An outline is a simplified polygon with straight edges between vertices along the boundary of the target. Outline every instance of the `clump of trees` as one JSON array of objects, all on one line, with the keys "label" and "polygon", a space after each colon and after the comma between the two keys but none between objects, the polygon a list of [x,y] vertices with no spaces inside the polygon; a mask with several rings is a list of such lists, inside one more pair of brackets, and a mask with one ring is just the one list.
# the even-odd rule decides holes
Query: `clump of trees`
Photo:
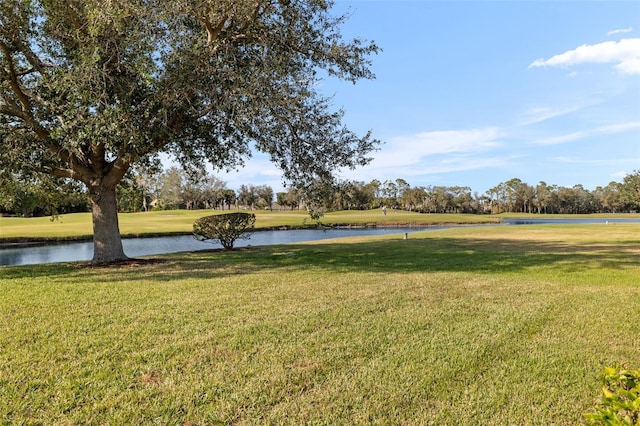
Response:
[{"label": "clump of trees", "polygon": [[640,170],[624,177],[623,182],[611,182],[604,187],[598,186],[594,191],[589,191],[579,184],[572,187],[564,187],[556,185],[550,185],[543,181],[534,186],[528,184],[516,178],[500,184],[488,191],[488,208],[493,213],[511,212],[565,214],[583,214],[603,212],[612,213],[640,211]]},{"label": "clump of trees", "polygon": [[241,239],[249,239],[251,234],[250,231],[254,227],[256,218],[254,214],[242,212],[234,212],[208,216],[200,218],[193,223],[193,234],[196,239],[200,241],[208,241],[214,243],[220,243],[224,249],[231,250],[236,240]]},{"label": "clump of trees", "polygon": [[146,189],[147,208],[151,207],[164,210],[183,209],[230,209],[235,200],[235,192],[226,187],[226,182],[214,176],[201,171],[187,173],[176,167],[172,167],[158,175],[156,179],[150,179],[146,182],[151,183]]},{"label": "clump of trees", "polygon": [[238,203],[252,210],[256,208],[261,209],[273,209],[274,190],[269,186],[265,185],[254,186],[256,185],[241,185],[237,193],[237,199]]},{"label": "clump of trees", "polygon": [[119,210],[123,212],[133,212],[152,209],[170,210],[179,209],[206,209],[229,210],[233,208],[259,209],[272,208],[274,200],[274,191],[269,185],[241,185],[237,192],[228,188],[226,182],[213,175],[201,171],[189,173],[176,167],[172,167],[154,175],[136,176],[124,180],[118,193],[118,202]]},{"label": "clump of trees", "polygon": [[29,176],[10,173],[0,173],[0,214],[7,214],[27,217],[53,215],[87,211],[89,207],[89,200],[83,188],[74,181],[62,179],[40,179],[36,176]]}]

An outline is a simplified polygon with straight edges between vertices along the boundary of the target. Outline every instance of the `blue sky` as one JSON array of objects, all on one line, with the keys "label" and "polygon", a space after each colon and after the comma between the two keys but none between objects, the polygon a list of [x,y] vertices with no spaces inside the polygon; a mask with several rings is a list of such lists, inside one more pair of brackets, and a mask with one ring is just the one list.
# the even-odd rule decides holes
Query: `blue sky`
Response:
[{"label": "blue sky", "polygon": [[[360,135],[369,130],[384,143],[369,166],[339,172],[340,178],[361,181],[405,179],[412,187],[432,185],[467,186],[481,194],[494,186],[515,177],[534,186],[541,181],[562,186],[584,185],[590,191],[640,169],[640,1],[412,1],[336,0],[334,12],[351,14],[342,31],[346,38],[360,37],[373,40],[383,49],[381,53],[372,57],[375,80],[350,83],[327,79],[318,88],[333,99],[335,107],[345,109],[344,123]],[[216,173],[233,189],[243,183],[270,184],[277,191],[283,190],[281,174],[265,157],[258,155],[236,174]]]}]

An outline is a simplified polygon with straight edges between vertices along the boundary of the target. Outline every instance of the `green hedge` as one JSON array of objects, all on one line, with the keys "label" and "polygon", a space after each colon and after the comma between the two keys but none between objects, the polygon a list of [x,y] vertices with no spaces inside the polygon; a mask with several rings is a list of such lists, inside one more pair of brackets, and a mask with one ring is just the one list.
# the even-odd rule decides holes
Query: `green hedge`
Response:
[{"label": "green hedge", "polygon": [[203,217],[195,221],[193,225],[193,234],[195,238],[201,241],[209,241],[213,243],[219,243],[226,249],[232,249],[235,241],[238,239],[249,239],[252,234],[248,231],[254,228],[256,218],[254,214],[239,212],[230,213]]}]

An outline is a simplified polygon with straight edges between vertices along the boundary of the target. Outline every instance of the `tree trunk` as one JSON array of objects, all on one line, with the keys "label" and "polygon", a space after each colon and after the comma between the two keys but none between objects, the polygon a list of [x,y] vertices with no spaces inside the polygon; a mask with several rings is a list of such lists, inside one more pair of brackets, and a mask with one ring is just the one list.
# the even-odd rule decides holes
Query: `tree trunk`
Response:
[{"label": "tree trunk", "polygon": [[92,208],[93,231],[94,253],[92,264],[102,264],[111,263],[128,259],[124,252],[118,224],[118,216],[115,187],[105,187],[101,185],[90,189]]}]

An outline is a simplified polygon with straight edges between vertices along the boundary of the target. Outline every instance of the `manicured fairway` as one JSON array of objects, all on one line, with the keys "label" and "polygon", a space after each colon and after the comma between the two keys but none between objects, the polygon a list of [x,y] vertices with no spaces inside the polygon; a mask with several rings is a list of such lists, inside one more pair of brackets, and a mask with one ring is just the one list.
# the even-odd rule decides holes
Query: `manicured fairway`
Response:
[{"label": "manicured fairway", "polygon": [[211,251],[158,257],[158,263],[96,268],[65,264],[0,268],[0,424],[296,424],[396,424],[473,425],[581,424],[581,414],[592,409],[600,398],[599,374],[606,365],[640,366],[640,224],[460,228],[414,234],[407,241],[396,235],[246,249],[230,252]]}]

